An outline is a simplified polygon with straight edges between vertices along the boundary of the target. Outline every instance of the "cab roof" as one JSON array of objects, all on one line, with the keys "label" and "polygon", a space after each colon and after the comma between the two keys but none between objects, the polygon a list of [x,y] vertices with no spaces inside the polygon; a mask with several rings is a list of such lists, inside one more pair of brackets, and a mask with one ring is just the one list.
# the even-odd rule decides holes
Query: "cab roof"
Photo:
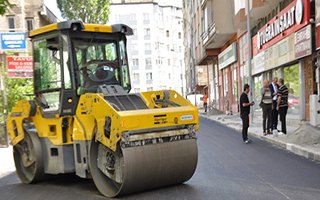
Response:
[{"label": "cab roof", "polygon": [[117,24],[109,26],[110,25],[91,24],[87,24],[77,20],[77,21],[71,20],[73,21],[66,21],[52,24],[44,26],[34,30],[29,33],[29,37],[32,38],[39,35],[53,31],[58,30],[67,30],[67,29],[75,31],[93,32],[110,33],[122,33],[128,35],[133,35],[133,31],[132,30],[129,26],[122,24]]}]

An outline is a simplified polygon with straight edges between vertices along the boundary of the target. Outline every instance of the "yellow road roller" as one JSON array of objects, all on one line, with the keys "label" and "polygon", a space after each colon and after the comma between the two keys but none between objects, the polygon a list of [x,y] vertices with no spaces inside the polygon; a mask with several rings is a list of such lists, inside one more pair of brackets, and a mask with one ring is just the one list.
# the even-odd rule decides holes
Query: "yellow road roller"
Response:
[{"label": "yellow road roller", "polygon": [[30,32],[29,36],[32,42],[33,50],[34,96],[29,100],[22,100],[16,103],[7,120],[7,129],[14,151],[14,158],[17,174],[23,183],[33,183],[43,180],[46,174],[58,174],[75,173],[78,177],[93,179],[95,185],[100,193],[108,197],[113,197],[136,192],[185,182],[191,178],[196,168],[198,158],[196,132],[199,127],[197,109],[183,97],[173,90],[166,90],[135,93],[129,93],[131,88],[126,47],[126,36],[134,34],[132,29],[124,24],[110,25],[86,24],[80,21],[64,21],[39,28]]}]

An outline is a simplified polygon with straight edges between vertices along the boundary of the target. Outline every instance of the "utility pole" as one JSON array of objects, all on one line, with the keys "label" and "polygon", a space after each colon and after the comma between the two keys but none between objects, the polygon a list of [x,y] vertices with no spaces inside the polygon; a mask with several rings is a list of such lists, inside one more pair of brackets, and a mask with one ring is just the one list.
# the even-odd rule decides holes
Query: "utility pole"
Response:
[{"label": "utility pole", "polygon": [[[249,95],[251,102],[253,99],[252,91],[254,90],[254,88],[252,76],[252,63],[251,65],[252,57],[252,44],[251,37],[250,20],[250,12],[251,12],[249,0],[246,0],[247,20],[247,29],[248,47],[248,60],[249,78],[249,83],[251,90]],[[251,120],[253,120],[253,110],[254,109],[250,108],[251,109],[250,116]]]},{"label": "utility pole", "polygon": [[3,125],[1,122],[0,126],[1,130],[2,128],[4,132],[4,137],[5,143],[6,145],[10,144],[8,142],[7,130],[6,128],[7,110],[7,96],[5,86],[4,74],[6,67],[6,55],[4,52],[1,56],[0,60],[4,61],[3,62],[2,68],[0,76],[0,88],[2,99],[2,103],[3,111],[2,115]]}]

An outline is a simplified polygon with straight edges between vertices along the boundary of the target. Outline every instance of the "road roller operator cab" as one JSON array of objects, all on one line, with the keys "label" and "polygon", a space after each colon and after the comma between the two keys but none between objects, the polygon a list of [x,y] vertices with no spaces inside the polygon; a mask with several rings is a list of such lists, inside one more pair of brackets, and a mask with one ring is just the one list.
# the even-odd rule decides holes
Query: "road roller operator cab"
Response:
[{"label": "road roller operator cab", "polygon": [[126,194],[185,182],[191,178],[197,166],[197,147],[195,133],[198,129],[198,112],[196,108],[179,94],[172,90],[149,91],[136,94],[129,94],[131,87],[126,46],[126,36],[133,34],[132,29],[126,25],[118,24],[112,26],[92,24],[85,24],[80,21],[66,21],[45,26],[30,32],[30,36],[33,46],[34,92],[34,100],[22,100],[17,102],[7,119],[7,129],[14,151],[14,158],[17,174],[23,183],[34,183],[45,179],[45,174],[57,174],[74,173],[81,178],[92,178],[98,190],[107,197],[113,197]]}]

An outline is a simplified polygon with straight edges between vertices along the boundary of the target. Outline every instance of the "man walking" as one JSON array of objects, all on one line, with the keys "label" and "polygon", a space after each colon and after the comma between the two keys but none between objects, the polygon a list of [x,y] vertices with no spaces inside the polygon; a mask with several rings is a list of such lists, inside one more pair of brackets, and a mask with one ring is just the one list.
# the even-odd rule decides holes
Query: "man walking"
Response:
[{"label": "man walking", "polygon": [[207,110],[207,106],[208,96],[206,91],[203,97],[203,104],[205,112],[206,114]]},{"label": "man walking", "polygon": [[279,111],[281,124],[281,129],[282,133],[286,134],[287,133],[286,128],[286,116],[288,108],[288,89],[284,84],[284,79],[280,78],[279,81],[279,88],[277,104],[277,110]]},{"label": "man walking", "polygon": [[241,94],[240,99],[240,116],[242,120],[242,134],[243,142],[247,144],[248,143],[251,141],[248,138],[249,119],[250,110],[250,106],[254,105],[254,102],[249,103],[248,95],[250,91],[250,86],[247,84],[245,84],[244,87],[244,92]]},{"label": "man walking", "polygon": [[262,95],[261,102],[261,106],[263,113],[263,134],[266,135],[272,133],[270,132],[271,126],[271,122],[272,104],[272,95],[271,91],[269,87],[269,81],[264,79],[263,86],[261,89],[261,97]]},{"label": "man walking", "polygon": [[272,132],[274,130],[278,131],[277,127],[278,121],[278,110],[276,109],[277,107],[277,98],[278,89],[279,87],[277,83],[278,83],[278,79],[279,78],[275,77],[272,82],[269,86],[272,96],[273,103],[272,108],[272,119],[271,128]]}]

